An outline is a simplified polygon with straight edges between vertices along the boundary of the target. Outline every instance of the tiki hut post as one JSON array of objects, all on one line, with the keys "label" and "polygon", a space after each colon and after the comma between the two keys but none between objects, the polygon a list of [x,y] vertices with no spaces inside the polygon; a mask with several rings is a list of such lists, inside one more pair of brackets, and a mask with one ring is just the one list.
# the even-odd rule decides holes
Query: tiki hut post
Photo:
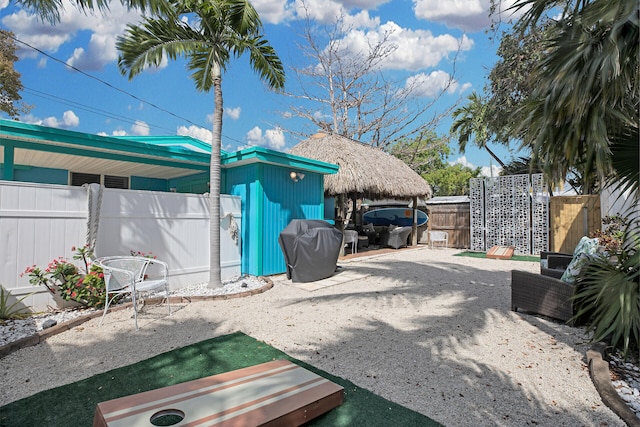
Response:
[{"label": "tiki hut post", "polygon": [[417,209],[418,197],[414,196],[412,200],[413,206],[413,214],[412,235],[412,241],[411,245],[413,246],[417,246],[418,242],[417,229]]}]

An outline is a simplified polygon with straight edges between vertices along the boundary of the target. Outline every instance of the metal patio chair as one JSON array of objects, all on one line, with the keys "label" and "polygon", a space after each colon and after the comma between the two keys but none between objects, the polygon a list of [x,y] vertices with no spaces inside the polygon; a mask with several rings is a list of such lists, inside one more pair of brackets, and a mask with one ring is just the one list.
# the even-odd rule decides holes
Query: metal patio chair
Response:
[{"label": "metal patio chair", "polygon": [[445,248],[449,247],[448,246],[448,232],[444,231],[429,231],[429,238],[431,249],[433,249],[433,246],[434,242],[438,242],[443,243]]},{"label": "metal patio chair", "polygon": [[130,294],[133,304],[136,329],[138,329],[137,314],[137,305],[140,293],[152,291],[164,287],[169,308],[169,315],[171,315],[171,307],[169,299],[168,272],[168,265],[164,262],[151,258],[132,256],[112,256],[95,259],[94,263],[103,269],[106,293],[105,308],[100,324],[101,325],[113,300],[122,294]]},{"label": "metal patio chair", "polygon": [[357,253],[358,237],[358,232],[354,230],[344,230],[344,245],[346,246],[351,245],[351,253]]}]

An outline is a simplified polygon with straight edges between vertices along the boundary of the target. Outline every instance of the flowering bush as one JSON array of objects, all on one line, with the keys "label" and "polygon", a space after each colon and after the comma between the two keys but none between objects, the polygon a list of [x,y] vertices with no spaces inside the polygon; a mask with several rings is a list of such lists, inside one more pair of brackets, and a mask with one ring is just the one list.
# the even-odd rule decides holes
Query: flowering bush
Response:
[{"label": "flowering bush", "polygon": [[600,246],[603,246],[606,252],[612,255],[616,254],[620,252],[625,234],[625,230],[629,225],[630,221],[629,220],[618,215],[605,216],[602,221],[604,228],[603,230],[598,230],[592,233],[590,237],[594,238],[598,238]]},{"label": "flowering bush", "polygon": [[104,275],[101,268],[90,264],[93,254],[87,245],[81,248],[71,247],[75,253],[72,259],[83,260],[84,269],[80,269],[74,264],[60,257],[51,261],[44,270],[34,265],[26,269],[21,275],[29,275],[29,282],[33,285],[44,285],[53,294],[57,293],[66,301],[72,300],[88,307],[98,307],[104,305],[105,299],[105,290]]}]

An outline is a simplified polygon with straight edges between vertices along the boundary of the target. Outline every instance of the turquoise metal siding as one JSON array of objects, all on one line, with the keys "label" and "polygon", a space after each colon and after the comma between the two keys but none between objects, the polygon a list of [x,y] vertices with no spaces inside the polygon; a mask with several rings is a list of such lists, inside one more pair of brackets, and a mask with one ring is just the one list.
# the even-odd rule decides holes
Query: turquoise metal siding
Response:
[{"label": "turquoise metal siding", "polygon": [[168,190],[173,188],[177,193],[186,193],[203,194],[209,192],[209,183],[210,177],[208,172],[178,178],[170,179],[168,182]]},{"label": "turquoise metal siding", "polygon": [[278,242],[279,233],[289,224],[292,219],[323,219],[323,198],[322,175],[314,173],[306,173],[304,179],[294,182],[290,176],[292,169],[270,165],[265,165],[262,180],[264,202],[263,207],[263,255],[262,266],[264,275],[278,274],[286,271],[285,261]]},{"label": "turquoise metal siding", "polygon": [[221,192],[232,195],[241,197],[242,203],[242,208],[243,226],[241,231],[242,235],[242,261],[241,270],[243,274],[262,275],[261,260],[261,253],[262,227],[260,208],[261,198],[257,198],[255,194],[261,194],[261,189],[256,188],[259,184],[259,169],[263,166],[258,164],[252,164],[226,170],[225,187],[221,187]]},{"label": "turquoise metal siding", "polygon": [[130,189],[140,190],[155,191],[169,191],[167,180],[163,179],[141,177],[135,176],[130,177]]},{"label": "turquoise metal siding", "polygon": [[[69,177],[67,170],[40,167],[22,166],[16,165],[13,169],[13,181],[39,183],[48,184],[67,185]],[[4,173],[3,167],[0,167],[0,178]]]},{"label": "turquoise metal siding", "polygon": [[270,275],[284,273],[286,269],[284,257],[278,243],[279,234],[289,223],[292,219],[323,219],[324,214],[323,183],[323,174],[305,173],[305,178],[294,183],[289,174],[297,170],[286,167],[257,163],[249,165],[227,169],[225,192],[242,197],[243,203],[243,225],[242,272],[246,274],[259,275]]}]

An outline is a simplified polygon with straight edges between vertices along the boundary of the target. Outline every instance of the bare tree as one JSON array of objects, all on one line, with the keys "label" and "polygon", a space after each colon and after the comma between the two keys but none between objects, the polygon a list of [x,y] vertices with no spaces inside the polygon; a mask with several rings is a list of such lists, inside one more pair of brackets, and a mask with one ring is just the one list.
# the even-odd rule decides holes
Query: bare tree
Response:
[{"label": "bare tree", "polygon": [[[342,17],[331,26],[313,27],[307,19],[303,33],[303,42],[298,46],[308,61],[306,66],[292,68],[298,87],[285,93],[300,102],[288,106],[290,114],[308,119],[315,127],[386,149],[400,139],[413,137],[427,131],[433,130],[442,118],[449,115],[454,106],[433,112],[435,103],[449,91],[455,82],[454,73],[450,74],[434,96],[425,96],[420,82],[417,78],[400,82],[389,80],[383,72],[383,64],[398,47],[391,41],[392,32],[383,33],[375,43],[369,43],[366,49],[357,54],[345,47],[345,36],[351,29]],[[453,63],[455,72],[455,57]]]}]

